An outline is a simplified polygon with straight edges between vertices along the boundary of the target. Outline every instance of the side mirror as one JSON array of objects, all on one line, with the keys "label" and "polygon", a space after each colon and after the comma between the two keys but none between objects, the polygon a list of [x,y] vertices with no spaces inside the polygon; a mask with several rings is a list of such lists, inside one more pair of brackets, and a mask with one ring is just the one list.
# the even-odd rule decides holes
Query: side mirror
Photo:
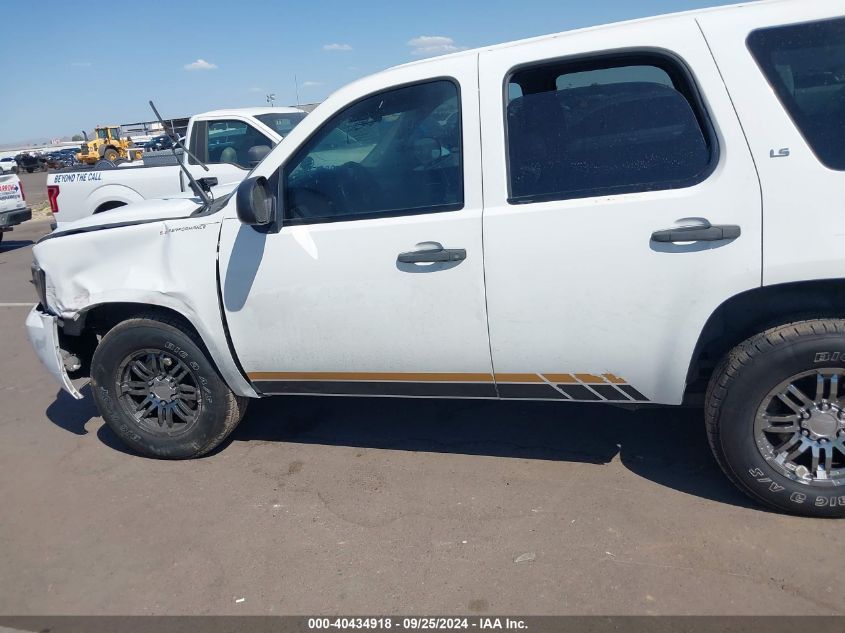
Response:
[{"label": "side mirror", "polygon": [[257,145],[249,148],[246,156],[251,167],[255,167],[257,165],[270,153],[271,149],[268,145]]},{"label": "side mirror", "polygon": [[238,218],[242,223],[253,226],[266,226],[275,221],[275,199],[267,178],[262,176],[247,179],[238,186],[236,197],[236,207]]}]

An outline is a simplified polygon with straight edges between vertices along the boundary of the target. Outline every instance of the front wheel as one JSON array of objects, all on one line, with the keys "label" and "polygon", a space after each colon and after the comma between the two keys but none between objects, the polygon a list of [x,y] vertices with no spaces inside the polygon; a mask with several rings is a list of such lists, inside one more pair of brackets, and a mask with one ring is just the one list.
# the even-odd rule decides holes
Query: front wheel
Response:
[{"label": "front wheel", "polygon": [[235,428],[246,410],[247,399],[234,395],[222,379],[197,338],[176,323],[156,318],[136,318],[119,323],[103,337],[93,356],[91,373],[93,394],[102,417],[127,446],[141,454],[160,458],[179,459],[201,456],[218,446]]},{"label": "front wheel", "polygon": [[711,378],[706,397],[705,414],[710,445],[722,469],[741,490],[756,500],[781,511],[819,517],[845,517],[845,354],[845,319],[818,319],[787,324],[755,335],[734,348],[723,360]]}]

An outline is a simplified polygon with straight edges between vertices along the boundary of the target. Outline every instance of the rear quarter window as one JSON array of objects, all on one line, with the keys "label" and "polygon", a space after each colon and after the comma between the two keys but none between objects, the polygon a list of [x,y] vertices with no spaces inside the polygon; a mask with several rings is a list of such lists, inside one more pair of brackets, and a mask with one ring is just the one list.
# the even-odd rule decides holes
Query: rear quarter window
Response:
[{"label": "rear quarter window", "polygon": [[845,17],[827,20],[767,28],[752,32],[747,39],[748,48],[785,109],[819,160],[830,169],[845,171]]}]

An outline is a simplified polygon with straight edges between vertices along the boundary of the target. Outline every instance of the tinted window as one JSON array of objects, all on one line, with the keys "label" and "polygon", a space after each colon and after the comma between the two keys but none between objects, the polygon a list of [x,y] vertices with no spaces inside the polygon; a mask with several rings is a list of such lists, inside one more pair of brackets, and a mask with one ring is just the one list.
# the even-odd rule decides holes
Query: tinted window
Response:
[{"label": "tinted window", "polygon": [[409,214],[460,209],[463,204],[463,190],[460,111],[458,88],[452,81],[441,80],[382,92],[353,104],[329,120],[297,153],[284,169],[287,220],[301,223]]},{"label": "tinted window", "polygon": [[511,202],[519,203],[681,187],[694,184],[707,174],[714,154],[706,129],[706,121],[694,105],[695,97],[684,73],[668,60],[651,56],[645,58],[604,60],[532,67],[512,74],[507,89],[507,130]]},{"label": "tinted window", "polygon": [[766,77],[774,89],[783,105],[821,162],[831,169],[845,170],[845,17],[839,19],[758,30],[749,36],[748,45]]},{"label": "tinted window", "polygon": [[194,153],[206,164],[215,164],[226,163],[233,164],[246,169],[253,167],[255,157],[250,153],[250,149],[257,146],[273,147],[273,142],[255,128],[240,120],[220,120],[218,121],[200,121],[195,124],[193,136]]},{"label": "tinted window", "polygon": [[257,115],[256,118],[283,137],[287,136],[294,127],[305,118],[306,113],[269,113]]}]

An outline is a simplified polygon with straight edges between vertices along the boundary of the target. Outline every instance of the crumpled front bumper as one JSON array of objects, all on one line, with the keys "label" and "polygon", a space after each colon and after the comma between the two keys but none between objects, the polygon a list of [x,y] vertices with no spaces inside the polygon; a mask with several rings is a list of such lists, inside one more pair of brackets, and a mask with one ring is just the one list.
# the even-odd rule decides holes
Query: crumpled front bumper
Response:
[{"label": "crumpled front bumper", "polygon": [[84,398],[71,381],[65,368],[59,344],[58,327],[58,318],[48,314],[38,305],[31,310],[26,320],[26,328],[28,337],[37,356],[48,371],[64,390],[76,399]]}]

